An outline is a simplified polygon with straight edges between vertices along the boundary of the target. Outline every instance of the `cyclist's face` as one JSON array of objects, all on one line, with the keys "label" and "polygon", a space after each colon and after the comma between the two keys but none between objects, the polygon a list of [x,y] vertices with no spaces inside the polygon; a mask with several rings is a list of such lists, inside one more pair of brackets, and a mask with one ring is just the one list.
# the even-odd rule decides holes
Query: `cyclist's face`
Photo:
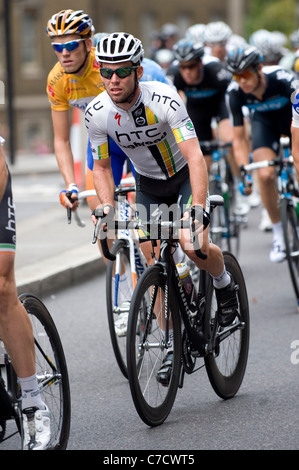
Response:
[{"label": "cyclist's face", "polygon": [[199,83],[202,79],[202,62],[200,61],[195,60],[191,60],[186,62],[181,62],[179,66],[179,70],[185,82],[189,85],[194,85]]},{"label": "cyclist's face", "polygon": [[[60,52],[55,51],[58,60],[62,66],[66,73],[74,73],[83,63],[86,57],[86,55],[91,49],[92,43],[91,39],[87,39],[79,42],[77,48],[71,51],[69,51],[65,48]],[[72,41],[77,40],[82,38],[76,34],[71,34],[73,35],[58,36],[52,39],[52,42],[62,44]],[[78,75],[82,75],[84,72],[87,65],[78,72]]]},{"label": "cyclist's face", "polygon": [[220,42],[211,43],[207,44],[211,47],[211,55],[218,58],[220,61],[224,61],[225,58],[227,53],[226,48],[226,41],[224,41]]},{"label": "cyclist's face", "polygon": [[[136,84],[135,70],[133,70],[131,74],[124,78],[119,78],[115,72],[110,79],[104,78],[103,76],[101,77],[103,81],[105,88],[112,101],[121,107],[125,108],[129,108],[134,103],[135,98],[131,104],[127,102],[131,95],[133,94]],[[99,67],[115,70],[122,67],[130,67],[133,65],[132,62],[124,62],[120,63],[113,64],[105,63],[101,63]],[[141,78],[143,73],[143,69],[140,65],[136,70],[138,82]],[[137,92],[136,97],[139,96]]]},{"label": "cyclist's face", "polygon": [[240,73],[236,74],[233,76],[234,78],[238,83],[243,92],[249,94],[247,93],[252,93],[256,88],[258,86],[259,80],[257,71],[252,69],[253,68],[249,68]]}]

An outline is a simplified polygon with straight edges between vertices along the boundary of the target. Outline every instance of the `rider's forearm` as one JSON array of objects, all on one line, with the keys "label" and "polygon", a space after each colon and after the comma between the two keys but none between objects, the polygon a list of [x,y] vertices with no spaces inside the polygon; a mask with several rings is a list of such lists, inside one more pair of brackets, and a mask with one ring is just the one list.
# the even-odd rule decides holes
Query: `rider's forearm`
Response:
[{"label": "rider's forearm", "polygon": [[101,165],[103,164],[98,161],[94,161],[93,175],[94,185],[99,199],[101,204],[114,206],[114,194],[115,188],[113,176],[112,171],[110,166]]},{"label": "rider's forearm", "polygon": [[190,180],[192,191],[192,205],[200,205],[205,208],[206,206],[206,202],[208,186],[208,176],[206,164],[204,158],[202,158],[189,161],[189,168]]},{"label": "rider's forearm", "polygon": [[234,139],[233,142],[233,151],[236,163],[239,168],[241,165],[245,165],[249,163],[249,148],[246,139]]},{"label": "rider's forearm", "polygon": [[54,144],[55,153],[59,169],[64,179],[66,187],[75,182],[74,163],[73,156],[70,143],[69,141],[63,141],[55,139]]},{"label": "rider's forearm", "polygon": [[205,208],[206,202],[207,193],[208,185],[208,175],[206,163],[199,145],[198,138],[193,138],[179,143],[179,147],[182,153],[188,164],[189,170],[189,176],[191,185],[192,193],[192,204],[200,205]]}]

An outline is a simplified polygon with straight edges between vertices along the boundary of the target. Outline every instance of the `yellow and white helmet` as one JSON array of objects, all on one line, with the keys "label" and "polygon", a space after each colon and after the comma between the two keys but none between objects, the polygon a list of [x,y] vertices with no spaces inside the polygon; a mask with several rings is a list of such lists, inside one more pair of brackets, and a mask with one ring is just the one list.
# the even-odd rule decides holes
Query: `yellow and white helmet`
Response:
[{"label": "yellow and white helmet", "polygon": [[81,10],[74,11],[74,10],[69,9],[67,10],[63,10],[53,15],[49,20],[47,24],[46,31],[49,37],[61,36],[71,34],[77,34],[83,37],[88,37],[92,36],[94,29],[92,21],[90,17]]}]

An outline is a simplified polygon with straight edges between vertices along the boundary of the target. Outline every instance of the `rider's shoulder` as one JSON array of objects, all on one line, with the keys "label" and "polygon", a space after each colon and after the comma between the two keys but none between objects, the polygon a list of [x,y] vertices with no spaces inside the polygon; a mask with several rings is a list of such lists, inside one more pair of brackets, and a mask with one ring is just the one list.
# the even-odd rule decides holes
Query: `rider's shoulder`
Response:
[{"label": "rider's shoulder", "polygon": [[177,92],[175,88],[169,84],[167,83],[155,81],[148,81],[144,82],[140,82],[140,87],[142,92],[143,100],[145,101],[149,99],[150,100],[154,100],[159,102],[162,104],[163,100],[158,98],[160,97],[158,96],[167,96],[171,97],[173,96],[177,96]]},{"label": "rider's shoulder", "polygon": [[52,82],[52,85],[65,80],[66,75],[64,72],[64,70],[60,63],[61,62],[57,62],[49,72],[48,75],[48,82]]}]

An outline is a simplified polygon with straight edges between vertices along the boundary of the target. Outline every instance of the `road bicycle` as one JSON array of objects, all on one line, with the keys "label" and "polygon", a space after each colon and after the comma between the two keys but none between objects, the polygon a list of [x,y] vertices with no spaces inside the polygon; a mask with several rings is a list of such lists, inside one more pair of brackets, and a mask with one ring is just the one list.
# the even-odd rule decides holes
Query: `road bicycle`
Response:
[{"label": "road bicycle", "polygon": [[[113,255],[108,260],[106,272],[106,304],[109,330],[113,349],[117,363],[124,377],[127,378],[126,350],[127,326],[131,298],[137,282],[146,267],[146,262],[138,241],[138,236],[135,230],[124,228],[125,229],[116,230],[111,234],[112,238],[118,237],[113,242],[110,253]],[[134,212],[134,208],[132,204],[129,200],[129,194],[135,191],[135,181],[133,177],[122,178],[120,185],[115,188],[115,196],[117,216],[123,221],[130,220]],[[95,190],[81,191],[78,195],[79,201],[96,194]],[[78,225],[84,226],[83,222],[80,218],[77,211],[75,211],[75,217]]]},{"label": "road bicycle", "polygon": [[[42,399],[47,405],[50,411],[51,440],[48,445],[47,450],[65,450],[69,439],[71,416],[71,408],[70,389],[68,373],[63,347],[55,324],[48,310],[39,298],[31,294],[23,294],[18,297],[28,313],[33,329],[35,348],[36,371]],[[21,450],[23,447],[23,424],[21,404],[21,394],[16,374],[4,345],[0,338],[0,443],[18,434],[21,440]],[[16,424],[16,431],[7,436],[7,424],[10,420]]]},{"label": "road bicycle", "polygon": [[209,173],[209,190],[210,194],[222,195],[225,203],[216,210],[211,216],[209,232],[213,243],[217,244],[222,250],[227,250],[238,257],[240,250],[240,242],[241,228],[247,224],[247,217],[238,215],[233,212],[236,205],[236,190],[233,176],[227,161],[228,150],[233,145],[230,143],[225,143],[216,140],[212,141],[204,141],[200,142],[201,147],[204,152],[212,157]]},{"label": "road bicycle", "polygon": [[278,203],[279,203],[287,261],[293,288],[295,293],[298,311],[299,311],[299,229],[297,213],[297,205],[299,201],[299,192],[297,174],[293,162],[293,158],[290,153],[290,145],[289,138],[285,137],[280,139],[281,145],[279,155],[271,161],[266,160],[258,162],[254,162],[242,167],[241,170],[244,180],[251,171],[258,169],[269,167],[273,167],[275,170],[276,184],[278,192]]},{"label": "road bicycle", "polygon": [[[249,344],[249,311],[246,287],[241,269],[235,257],[228,252],[224,252],[225,264],[236,285],[238,302],[238,313],[232,324],[224,328],[219,325],[217,318],[217,304],[212,279],[206,271],[200,271],[196,301],[190,301],[182,286],[172,253],[175,246],[173,233],[177,228],[189,226],[189,221],[180,221],[172,222],[151,221],[146,223],[147,227],[153,225],[160,241],[160,255],[153,265],[148,266],[140,278],[133,294],[129,315],[127,338],[127,363],[129,383],[134,404],[141,419],[149,426],[157,426],[164,422],[172,409],[178,388],[183,386],[185,373],[190,374],[196,371],[196,361],[199,357],[203,358],[210,382],[217,395],[224,399],[228,399],[234,396],[241,385],[246,368]],[[173,354],[171,374],[167,383],[161,383],[157,377],[170,346],[171,332],[173,339]],[[210,196],[211,210],[223,204],[223,197],[217,196]],[[131,221],[132,227],[143,227],[139,222]],[[197,248],[197,255],[204,258],[207,256]],[[109,257],[109,252],[106,245],[106,256]],[[153,249],[157,240],[152,240]],[[192,215],[191,220],[191,229],[194,220]],[[103,251],[106,242],[103,238]]]}]

